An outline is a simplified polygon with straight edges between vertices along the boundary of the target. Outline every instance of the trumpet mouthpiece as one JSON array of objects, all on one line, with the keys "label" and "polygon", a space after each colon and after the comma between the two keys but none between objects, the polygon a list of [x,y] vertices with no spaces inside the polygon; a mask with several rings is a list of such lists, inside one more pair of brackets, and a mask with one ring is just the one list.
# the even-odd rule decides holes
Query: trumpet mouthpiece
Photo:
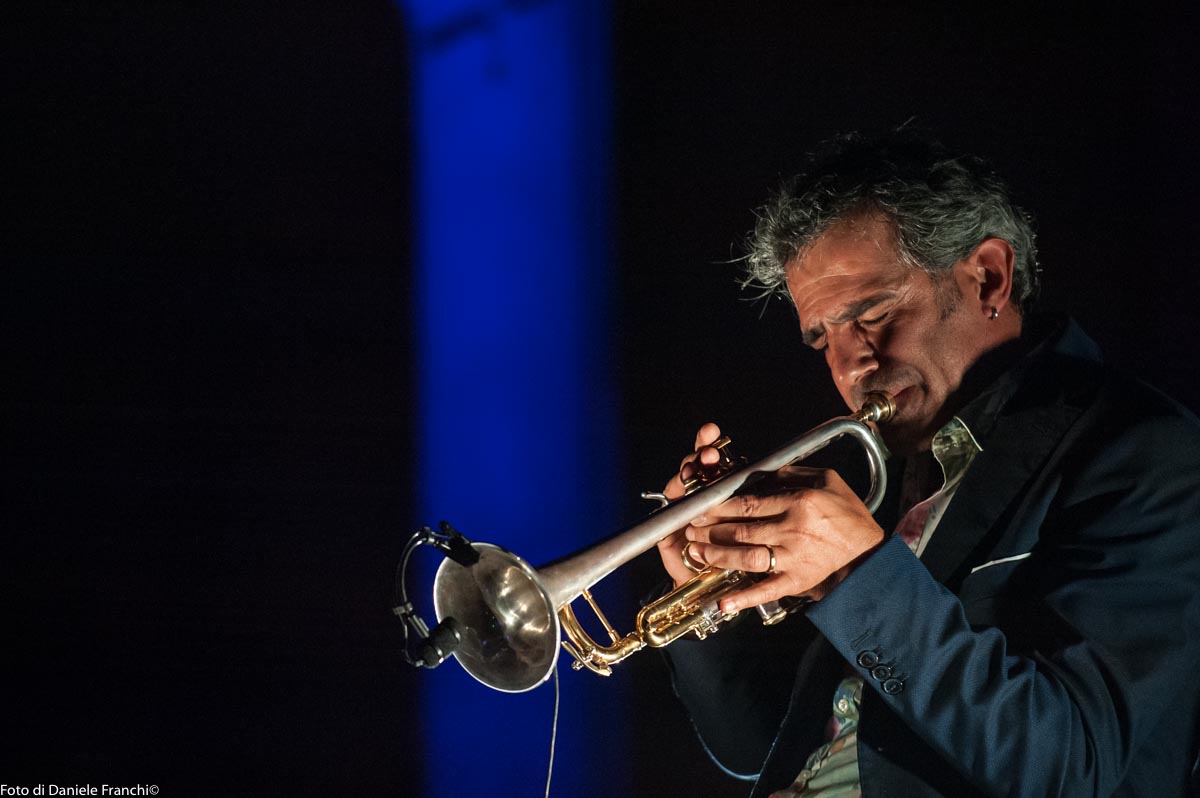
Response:
[{"label": "trumpet mouthpiece", "polygon": [[896,406],[894,401],[890,394],[880,391],[873,391],[866,394],[863,404],[858,411],[854,414],[854,418],[859,421],[866,422],[885,423],[891,419],[895,412]]}]

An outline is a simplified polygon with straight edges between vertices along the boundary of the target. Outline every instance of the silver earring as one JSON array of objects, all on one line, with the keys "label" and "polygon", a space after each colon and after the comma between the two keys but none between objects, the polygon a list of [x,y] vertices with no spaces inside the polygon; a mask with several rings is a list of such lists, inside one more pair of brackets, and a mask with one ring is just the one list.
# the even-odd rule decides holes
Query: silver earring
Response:
[{"label": "silver earring", "polygon": [[990,319],[993,320],[997,319],[999,314],[998,308],[992,306],[991,312]]}]

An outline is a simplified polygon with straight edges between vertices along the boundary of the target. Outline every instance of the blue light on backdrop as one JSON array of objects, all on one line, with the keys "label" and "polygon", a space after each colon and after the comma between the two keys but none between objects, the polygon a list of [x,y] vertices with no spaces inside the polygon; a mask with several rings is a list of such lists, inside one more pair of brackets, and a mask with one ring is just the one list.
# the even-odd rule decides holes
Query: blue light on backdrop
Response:
[{"label": "blue light on backdrop", "polygon": [[[614,529],[617,415],[607,339],[612,273],[609,221],[609,125],[608,11],[606,2],[512,0],[455,2],[406,0],[401,5],[412,42],[417,256],[414,322],[419,344],[419,507],[424,524],[447,518],[472,539],[500,543],[536,565],[575,550]],[[538,795],[545,777],[554,693],[550,684],[521,696],[493,693],[450,662],[424,679],[420,712],[427,741],[424,795]],[[624,726],[620,683],[570,671],[561,660],[563,694],[553,794],[583,795],[603,780],[607,791],[625,795],[612,734],[599,747],[584,731]]]}]

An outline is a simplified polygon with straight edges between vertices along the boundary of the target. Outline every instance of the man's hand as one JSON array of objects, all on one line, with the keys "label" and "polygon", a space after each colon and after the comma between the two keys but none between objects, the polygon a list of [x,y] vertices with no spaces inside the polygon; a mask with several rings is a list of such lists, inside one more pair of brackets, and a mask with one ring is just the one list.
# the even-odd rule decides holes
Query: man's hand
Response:
[{"label": "man's hand", "polygon": [[[702,466],[716,465],[720,459],[720,453],[710,445],[721,437],[721,430],[716,424],[708,423],[701,427],[696,436],[694,451],[682,460],[679,471],[668,483],[663,492],[671,501],[680,498],[684,495],[683,481],[690,477]],[[674,581],[676,588],[696,575],[683,564],[682,551],[687,542],[684,536],[685,530],[681,529],[661,541],[657,544],[665,568]]]},{"label": "man's hand", "polygon": [[819,601],[850,573],[856,564],[884,543],[885,535],[861,500],[834,471],[793,466],[779,470],[773,478],[756,483],[754,494],[738,495],[716,506],[683,530],[685,540],[674,541],[674,536],[659,544],[665,563],[671,550],[677,556],[686,541],[694,541],[689,551],[693,557],[709,565],[755,573],[768,573],[773,552],[775,569],[769,577],[720,601],[722,611],[729,613],[788,596],[805,596]]}]

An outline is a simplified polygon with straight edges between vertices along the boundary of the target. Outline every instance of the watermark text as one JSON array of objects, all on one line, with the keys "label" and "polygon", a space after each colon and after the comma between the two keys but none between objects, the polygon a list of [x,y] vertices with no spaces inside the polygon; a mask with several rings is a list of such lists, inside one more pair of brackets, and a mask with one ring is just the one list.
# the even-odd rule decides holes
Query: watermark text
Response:
[{"label": "watermark text", "polygon": [[160,793],[158,785],[152,784],[118,785],[104,784],[62,785],[51,783],[47,784],[25,785],[0,784],[0,798],[7,798],[11,796],[57,796],[64,798],[71,796],[156,796]]}]

